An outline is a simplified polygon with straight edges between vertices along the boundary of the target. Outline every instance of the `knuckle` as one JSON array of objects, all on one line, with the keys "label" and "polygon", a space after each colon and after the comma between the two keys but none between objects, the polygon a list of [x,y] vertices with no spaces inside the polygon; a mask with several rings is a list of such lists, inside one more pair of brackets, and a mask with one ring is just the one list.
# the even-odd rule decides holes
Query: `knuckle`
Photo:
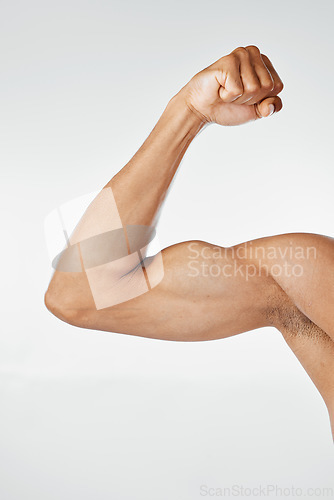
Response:
[{"label": "knuckle", "polygon": [[250,83],[252,84],[245,85],[245,89],[247,93],[251,94],[255,94],[258,93],[261,87],[260,84]]},{"label": "knuckle", "polygon": [[260,51],[258,47],[254,45],[250,45],[246,47],[247,50],[255,54],[260,54]]},{"label": "knuckle", "polygon": [[239,46],[241,47],[237,47],[232,53],[233,55],[233,53],[241,55],[249,55],[247,49],[245,47]]},{"label": "knuckle", "polygon": [[234,63],[232,64],[236,63],[237,59],[237,54],[233,52],[227,56],[226,55],[224,59],[228,61]]},{"label": "knuckle", "polygon": [[282,81],[280,81],[276,83],[274,87],[275,92],[279,93],[280,92],[283,90],[284,86]]},{"label": "knuckle", "polygon": [[265,80],[262,84],[262,88],[266,91],[272,91],[274,89],[274,85],[273,81],[268,79],[269,80]]},{"label": "knuckle", "polygon": [[269,60],[269,59],[265,54],[261,54],[261,56],[264,62],[268,62]]}]

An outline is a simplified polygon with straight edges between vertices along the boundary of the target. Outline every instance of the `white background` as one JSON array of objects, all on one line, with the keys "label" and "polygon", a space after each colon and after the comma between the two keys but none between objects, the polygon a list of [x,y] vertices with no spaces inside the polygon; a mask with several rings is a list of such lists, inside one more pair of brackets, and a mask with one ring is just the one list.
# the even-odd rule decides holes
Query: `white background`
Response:
[{"label": "white background", "polygon": [[284,109],[277,116],[236,128],[208,127],[192,144],[182,164],[161,217],[159,233],[163,246],[191,238],[226,245],[283,232],[310,232],[333,235],[333,48],[333,2],[325,1],[190,1],[27,1],[1,1],[0,80],[2,243],[0,381],[0,496],[2,500],[112,500],[197,500],[202,484],[212,488],[267,486],[303,488],[303,498],[309,498],[307,487],[333,487],[334,454],[327,411],[321,397],[277,331],[267,328],[224,340],[195,343],[175,343],[77,329],[57,320],[44,307],[43,298],[51,273],[43,232],[44,217],[54,208],[71,199],[101,188],[132,156],[149,133],[170,98],[197,72],[240,45],[256,44],[273,62],[286,86],[282,94]]}]

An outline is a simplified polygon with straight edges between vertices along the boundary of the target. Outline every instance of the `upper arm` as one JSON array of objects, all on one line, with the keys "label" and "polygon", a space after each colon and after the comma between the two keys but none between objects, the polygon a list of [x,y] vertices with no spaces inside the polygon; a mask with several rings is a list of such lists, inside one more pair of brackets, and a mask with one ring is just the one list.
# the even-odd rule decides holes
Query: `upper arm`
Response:
[{"label": "upper arm", "polygon": [[[95,274],[90,276],[86,273],[62,273],[56,272],[49,290],[64,296],[64,304],[52,312],[72,324],[86,328],[139,335],[154,338],[176,340],[202,340],[225,337],[265,325],[266,291],[269,281],[258,276],[256,272],[246,273],[246,262],[235,258],[230,250],[199,241],[188,241],[165,249],[155,258],[144,261],[144,265],[133,267],[130,272],[115,277],[114,269],[107,265],[97,270]],[[147,279],[153,286],[147,287]]]}]

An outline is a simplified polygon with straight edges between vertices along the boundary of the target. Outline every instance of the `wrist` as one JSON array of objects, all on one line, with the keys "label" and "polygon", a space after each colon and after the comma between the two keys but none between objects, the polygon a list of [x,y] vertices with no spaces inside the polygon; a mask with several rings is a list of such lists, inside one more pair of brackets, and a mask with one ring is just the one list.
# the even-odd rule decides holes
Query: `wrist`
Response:
[{"label": "wrist", "polygon": [[181,126],[186,134],[190,138],[194,138],[203,128],[210,123],[202,117],[194,110],[189,105],[187,101],[181,91],[171,98],[166,107],[165,112],[167,114],[174,117],[178,122],[179,126]]}]

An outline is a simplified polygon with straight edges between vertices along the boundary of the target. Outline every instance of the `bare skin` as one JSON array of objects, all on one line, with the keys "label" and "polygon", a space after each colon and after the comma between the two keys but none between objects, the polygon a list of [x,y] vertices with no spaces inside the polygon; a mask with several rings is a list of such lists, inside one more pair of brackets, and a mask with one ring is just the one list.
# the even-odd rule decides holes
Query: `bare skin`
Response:
[{"label": "bare skin", "polygon": [[[303,365],[324,399],[334,428],[334,239],[320,235],[297,233],[264,238],[227,248],[221,248],[205,242],[196,241],[180,243],[162,250],[164,278],[148,291],[109,307],[97,308],[91,289],[91,271],[84,267],[80,244],[91,234],[100,234],[106,231],[106,219],[111,226],[120,220],[104,202],[104,196],[111,187],[123,228],[129,225],[155,226],[160,208],[179,165],[189,145],[199,132],[209,124],[216,123],[223,126],[239,125],[269,116],[274,107],[275,114],[282,109],[282,102],[278,94],[283,90],[283,84],[270,60],[254,46],[237,48],[196,75],[170,101],[156,125],[144,143],[131,160],[107,184],[82,217],[70,240],[72,247],[78,246],[82,269],[77,272],[56,270],[45,295],[45,303],[49,310],[62,320],[79,327],[175,341],[199,341],[223,338],[265,326],[273,326],[281,331],[286,341]],[[139,267],[118,263],[106,264],[93,271],[100,288],[99,293],[109,293],[110,287],[124,282],[124,275],[131,277],[131,286],[136,282]],[[159,274],[158,258],[146,261],[144,275],[153,278]],[[103,253],[105,249],[96,250]]]}]

